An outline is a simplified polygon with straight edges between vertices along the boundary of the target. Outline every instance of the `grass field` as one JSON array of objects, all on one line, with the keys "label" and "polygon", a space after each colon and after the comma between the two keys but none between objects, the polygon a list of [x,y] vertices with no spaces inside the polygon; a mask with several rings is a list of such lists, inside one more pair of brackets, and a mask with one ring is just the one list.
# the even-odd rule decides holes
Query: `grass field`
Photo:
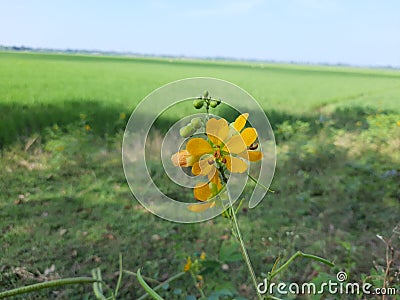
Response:
[{"label": "grass field", "polygon": [[[283,281],[318,282],[335,277],[338,270],[345,270],[353,282],[368,280],[378,287],[387,279],[390,285],[399,288],[399,235],[393,230],[400,221],[400,71],[387,70],[289,65],[89,56],[74,56],[0,52],[0,291],[53,278],[73,276],[91,276],[90,270],[99,266],[108,285],[115,288],[118,275],[118,254],[122,252],[125,270],[136,271],[138,267],[143,267],[142,273],[161,282],[182,271],[187,257],[204,251],[212,269],[204,276],[205,290],[211,299],[253,299],[254,294],[249,277],[231,237],[227,220],[219,218],[200,224],[177,224],[162,220],[145,211],[132,196],[125,180],[121,162],[121,146],[123,131],[127,118],[139,101],[156,88],[171,81],[188,77],[206,76],[224,79],[242,87],[257,99],[269,118],[276,135],[278,155],[277,171],[271,187],[274,191],[255,209],[247,210],[246,205],[238,216],[255,270],[261,281],[279,255],[287,258],[298,249],[328,258],[337,264],[333,269],[305,260],[297,260],[279,279]],[[48,290],[33,294],[23,299],[94,299],[90,285]],[[159,292],[166,299],[195,299],[197,292],[189,276],[184,276]],[[137,299],[144,293],[134,276],[125,275],[120,293],[121,299]],[[394,262],[388,267],[385,255],[386,247],[376,234],[390,239],[394,250]],[[162,170],[154,170],[161,185],[168,182]],[[167,190],[178,197],[185,197],[168,184]],[[177,111],[177,118],[185,112]]]}]

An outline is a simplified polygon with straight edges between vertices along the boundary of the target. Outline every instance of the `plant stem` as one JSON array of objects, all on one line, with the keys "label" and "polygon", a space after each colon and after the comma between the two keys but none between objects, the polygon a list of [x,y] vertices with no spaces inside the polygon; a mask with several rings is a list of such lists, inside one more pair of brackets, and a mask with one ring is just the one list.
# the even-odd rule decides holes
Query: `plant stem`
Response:
[{"label": "plant stem", "polygon": [[[157,284],[161,284],[160,281],[154,279],[149,277],[143,276],[142,276],[146,281],[151,282]],[[137,274],[131,271],[127,270],[123,270],[123,272],[129,275],[131,275],[135,277],[137,277]]]},{"label": "plant stem", "polygon": [[50,281],[43,282],[10,290],[4,292],[0,292],[0,299],[2,299],[8,297],[15,296],[20,294],[29,293],[46,288],[50,288],[55,287],[72,284],[85,284],[97,282],[101,282],[101,281],[93,278],[85,277],[77,277],[75,278],[67,278]]},{"label": "plant stem", "polygon": [[253,177],[253,176],[248,173],[247,172],[248,177],[256,184],[259,185],[269,192],[270,192],[274,193],[275,192],[264,185],[259,182],[258,181],[258,180]]},{"label": "plant stem", "polygon": [[[186,274],[185,272],[181,272],[171,277],[158,285],[153,288],[154,291],[156,291],[161,288],[165,285],[181,277]],[[145,294],[143,295],[136,300],[141,300],[146,299],[149,295],[147,294]]]},{"label": "plant stem", "polygon": [[190,273],[193,280],[195,286],[200,293],[201,295],[201,299],[206,299],[206,297],[202,289],[197,283],[196,278],[193,272],[191,271]]},{"label": "plant stem", "polygon": [[313,255],[304,253],[300,251],[298,251],[293,255],[282,265],[277,269],[269,274],[269,279],[268,281],[273,278],[279,273],[285,270],[293,261],[295,259],[298,257],[302,257],[314,260],[325,264],[331,266],[329,267],[333,267],[335,265],[333,263],[323,258]]},{"label": "plant stem", "polygon": [[[258,291],[258,284],[252,265],[245,246],[241,233],[239,225],[237,221],[236,214],[235,210],[231,207],[232,217],[232,224],[233,224],[237,239],[240,245],[241,251],[246,264],[251,276],[257,295],[260,300],[262,299],[262,297]],[[229,192],[228,196],[230,200]]]},{"label": "plant stem", "polygon": [[[231,217],[231,222],[241,249],[242,255],[244,259],[252,279],[252,281],[256,291],[258,299],[262,300],[263,299],[261,295],[258,290],[258,283],[249,257],[243,240],[238,222],[236,217],[236,213],[232,203],[229,191],[227,190],[228,197],[229,201],[229,208],[231,211],[232,219]],[[220,173],[225,185],[227,184],[227,178],[224,172],[224,168],[221,166],[219,166],[218,169]]]},{"label": "plant stem", "polygon": [[137,278],[139,282],[141,285],[145,290],[153,299],[158,300],[164,300],[161,296],[156,293],[146,282],[141,275],[140,268],[139,268],[136,274],[137,274]]},{"label": "plant stem", "polygon": [[122,280],[123,268],[122,255],[120,252],[119,257],[119,274],[117,283],[114,294],[114,297],[116,300],[118,293],[121,283]]}]

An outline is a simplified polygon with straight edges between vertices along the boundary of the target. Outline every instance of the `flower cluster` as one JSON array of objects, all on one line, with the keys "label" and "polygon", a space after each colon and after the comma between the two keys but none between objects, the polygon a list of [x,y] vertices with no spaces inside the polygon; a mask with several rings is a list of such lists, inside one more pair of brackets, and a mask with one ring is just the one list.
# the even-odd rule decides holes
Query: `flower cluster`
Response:
[{"label": "flower cluster", "polygon": [[215,201],[207,201],[220,193],[227,181],[225,170],[227,170],[231,173],[243,173],[247,171],[248,167],[248,161],[259,161],[262,157],[262,151],[256,151],[258,145],[256,142],[258,136],[256,129],[249,127],[245,128],[249,114],[246,113],[239,116],[234,122],[230,124],[224,119],[211,118],[206,123],[206,138],[192,138],[186,143],[186,148],[172,155],[171,160],[175,166],[188,167],[192,167],[192,173],[196,176],[207,176],[209,182],[203,182],[197,183],[194,189],[194,195],[195,199],[204,203],[201,205],[192,205],[188,208],[195,212],[200,212],[212,207],[215,205]]}]

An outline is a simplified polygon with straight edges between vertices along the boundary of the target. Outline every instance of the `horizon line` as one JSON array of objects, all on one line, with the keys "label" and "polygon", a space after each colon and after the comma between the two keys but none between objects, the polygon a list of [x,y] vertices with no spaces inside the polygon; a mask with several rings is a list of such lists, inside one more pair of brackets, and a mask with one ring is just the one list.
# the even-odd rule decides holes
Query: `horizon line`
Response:
[{"label": "horizon line", "polygon": [[254,63],[281,64],[315,66],[344,67],[366,68],[381,69],[400,70],[400,66],[394,65],[379,65],[355,64],[339,62],[332,63],[324,62],[298,61],[284,61],[271,59],[241,58],[225,56],[190,56],[182,54],[178,55],[166,54],[148,54],[130,51],[107,50],[91,49],[65,48],[64,49],[47,47],[34,47],[22,45],[18,46],[13,45],[11,46],[0,44],[0,51],[30,52],[49,53],[56,52],[66,54],[85,54],[94,55],[98,54],[130,57],[155,58],[189,59],[207,61],[243,62]]}]

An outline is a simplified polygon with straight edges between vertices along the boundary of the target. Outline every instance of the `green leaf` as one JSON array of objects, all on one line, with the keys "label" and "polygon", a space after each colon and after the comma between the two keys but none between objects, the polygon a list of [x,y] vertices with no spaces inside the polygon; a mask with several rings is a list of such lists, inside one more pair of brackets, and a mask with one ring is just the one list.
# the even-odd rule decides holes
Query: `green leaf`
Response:
[{"label": "green leaf", "polygon": [[215,260],[204,260],[206,261],[201,261],[202,268],[203,268],[201,272],[200,271],[200,275],[205,275],[213,272],[219,269],[221,265],[220,262],[219,262]]}]

